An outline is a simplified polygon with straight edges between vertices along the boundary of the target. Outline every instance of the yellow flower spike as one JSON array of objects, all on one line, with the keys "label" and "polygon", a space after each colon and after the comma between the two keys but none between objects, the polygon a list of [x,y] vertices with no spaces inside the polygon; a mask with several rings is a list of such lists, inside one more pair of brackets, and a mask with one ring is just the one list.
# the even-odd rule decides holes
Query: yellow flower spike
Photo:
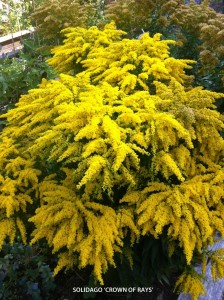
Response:
[{"label": "yellow flower spike", "polygon": [[87,171],[86,171],[84,176],[77,186],[78,190],[79,189],[89,181],[96,175],[106,166],[107,162],[104,158],[98,155],[95,155],[89,159],[89,167]]},{"label": "yellow flower spike", "polygon": [[214,263],[211,265],[211,270],[212,278],[215,282],[217,279],[217,274],[216,265]]},{"label": "yellow flower spike", "polygon": [[171,172],[172,173],[175,174],[180,181],[184,181],[185,180],[181,173],[181,172],[177,165],[170,155],[166,153],[162,152],[156,157],[155,158],[156,170],[157,172],[160,171],[164,174],[165,178],[169,177]]},{"label": "yellow flower spike", "polygon": [[58,255],[60,256],[59,257],[58,264],[54,271],[54,275],[57,275],[61,269],[65,268],[70,269],[73,267],[74,263],[74,256],[69,256],[63,253],[62,253]]},{"label": "yellow flower spike", "polygon": [[202,271],[202,275],[204,275],[205,277],[206,272],[207,262],[207,258],[206,253],[203,253],[202,256],[202,267],[201,265]]},{"label": "yellow flower spike", "polygon": [[198,275],[195,271],[190,272],[192,273],[186,273],[184,272],[178,279],[175,285],[175,290],[179,292],[179,294],[182,290],[184,293],[185,294],[189,293],[192,297],[192,300],[198,300],[198,298],[201,294],[203,297],[206,293],[206,292],[201,280]]},{"label": "yellow flower spike", "polygon": [[1,228],[0,241],[0,248],[2,248],[4,241],[8,236],[10,240],[11,245],[13,243],[16,235],[16,225],[14,220],[12,219],[4,218],[4,220],[1,216],[0,224]]},{"label": "yellow flower spike", "polygon": [[223,257],[224,249],[222,248],[220,249],[208,252],[208,257],[210,258],[211,262],[211,268],[212,276],[214,280],[217,280],[224,277],[224,262]]},{"label": "yellow flower spike", "polygon": [[97,257],[95,260],[94,269],[94,273],[100,284],[103,285],[104,283],[102,276],[102,262],[100,257]]}]

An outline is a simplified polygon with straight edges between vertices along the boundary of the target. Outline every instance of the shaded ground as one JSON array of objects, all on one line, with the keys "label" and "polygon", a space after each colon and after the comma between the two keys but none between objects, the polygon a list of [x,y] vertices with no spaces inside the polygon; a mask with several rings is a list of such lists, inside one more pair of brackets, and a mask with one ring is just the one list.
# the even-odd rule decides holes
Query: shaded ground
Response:
[{"label": "shaded ground", "polygon": [[128,293],[108,293],[103,290],[102,293],[97,293],[93,294],[87,293],[73,293],[73,287],[83,287],[88,285],[83,285],[83,280],[74,275],[70,277],[66,277],[58,279],[56,283],[57,285],[57,289],[53,296],[52,294],[52,299],[57,300],[80,300],[84,299],[109,300],[177,300],[179,296],[172,292],[174,286],[162,285],[160,282],[153,286],[153,292],[138,293],[140,292]]}]

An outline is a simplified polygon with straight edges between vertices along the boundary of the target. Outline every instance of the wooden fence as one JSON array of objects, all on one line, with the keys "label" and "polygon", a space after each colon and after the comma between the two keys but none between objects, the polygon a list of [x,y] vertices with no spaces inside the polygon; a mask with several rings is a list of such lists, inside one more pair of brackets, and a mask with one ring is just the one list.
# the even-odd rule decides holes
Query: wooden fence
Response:
[{"label": "wooden fence", "polygon": [[0,37],[0,59],[6,57],[12,57],[16,55],[22,48],[22,46],[21,41],[25,38],[31,37],[33,34],[34,30],[35,29],[31,28],[27,30],[23,30],[15,33],[12,33],[2,37]]}]

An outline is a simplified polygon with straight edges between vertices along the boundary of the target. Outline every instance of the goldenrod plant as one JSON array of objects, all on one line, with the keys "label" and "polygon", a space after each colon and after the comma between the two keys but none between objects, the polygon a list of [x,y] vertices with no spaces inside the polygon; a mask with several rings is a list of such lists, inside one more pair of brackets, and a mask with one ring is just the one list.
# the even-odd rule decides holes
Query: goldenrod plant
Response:
[{"label": "goldenrod plant", "polygon": [[68,0],[59,1],[49,0],[43,0],[39,6],[37,6],[34,12],[31,16],[31,20],[33,21],[33,24],[36,28],[37,32],[43,36],[46,41],[50,41],[54,45],[62,42],[63,38],[61,34],[61,30],[68,27],[74,27],[78,26],[87,27],[88,23],[96,16],[96,5],[90,1]]},{"label": "goldenrod plant", "polygon": [[[224,57],[223,39],[224,29],[224,18],[223,14],[218,13],[209,6],[210,2],[206,0],[200,2],[200,4],[193,0],[189,1],[179,0],[162,0],[156,1],[148,0],[143,2],[139,0],[118,0],[110,2],[106,7],[104,13],[107,20],[114,20],[119,29],[127,31],[130,37],[135,38],[145,32],[152,34],[159,32],[162,33],[164,38],[172,38],[178,41],[180,48],[175,48],[174,55],[179,58],[183,57],[197,60],[198,64],[193,73],[196,75],[196,82],[201,82],[209,89],[215,89],[218,91],[223,91],[223,81],[224,75],[223,71]],[[203,80],[199,80],[201,76],[207,76]]]},{"label": "goldenrod plant", "polygon": [[[193,61],[171,58],[168,45],[176,43],[171,40],[161,40],[161,35],[157,34],[152,37],[147,33],[135,41],[124,37],[124,31],[118,31],[112,22],[101,31],[97,27],[85,28],[70,28],[65,30],[66,39],[63,45],[55,48],[49,63],[61,73],[58,79],[49,81],[44,79],[38,88],[30,90],[28,95],[23,95],[15,108],[5,114],[8,123],[1,134],[0,153],[1,186],[0,203],[0,246],[8,236],[12,244],[18,230],[24,241],[34,243],[41,239],[46,239],[53,252],[59,256],[55,274],[64,268],[69,269],[76,265],[81,269],[91,265],[96,282],[104,284],[104,275],[110,266],[115,266],[115,254],[122,255],[127,254],[131,262],[131,248],[144,237],[158,239],[165,234],[171,257],[179,248],[185,257],[185,264],[177,284],[183,292],[190,292],[194,298],[204,291],[201,278],[185,272],[193,265],[195,256],[203,262],[208,246],[214,243],[217,231],[224,237],[224,191],[223,186],[224,174],[223,167],[224,141],[219,132],[224,128],[224,118],[215,108],[214,102],[224,95],[191,86],[191,77],[186,75],[185,70],[192,67]],[[223,277],[223,263],[219,253],[213,253],[211,261],[215,278]],[[35,226],[31,241],[28,232],[33,227],[29,223]],[[129,249],[124,245],[127,238],[130,242]]]},{"label": "goldenrod plant", "polygon": [[33,24],[44,37],[45,41],[50,41],[51,45],[60,44],[64,37],[60,30],[70,27],[81,26],[87,28],[93,25],[100,27],[111,21],[115,21],[117,28],[127,32],[129,38],[137,38],[146,31],[153,35],[158,32],[162,34],[164,39],[173,39],[177,40],[179,47],[173,51],[173,55],[178,58],[196,59],[198,63],[192,71],[195,76],[196,85],[201,84],[210,90],[223,91],[223,78],[224,50],[223,46],[224,16],[211,8],[208,0],[201,1],[200,4],[193,0],[189,1],[181,0],[160,0],[156,1],[150,0],[118,0],[114,1],[94,0],[67,0],[59,1],[45,0],[36,9],[32,16]]},{"label": "goldenrod plant", "polygon": [[176,283],[175,289],[179,290],[179,292],[190,293],[192,297],[192,300],[197,300],[200,295],[206,296],[206,292],[204,287],[202,283],[203,277],[206,273],[206,267],[208,262],[208,258],[211,262],[211,271],[212,277],[214,281],[218,279],[219,278],[223,278],[224,276],[224,265],[223,258],[224,254],[224,250],[222,247],[222,249],[206,251],[203,253],[202,260],[202,274],[198,274],[194,269],[195,268],[189,268],[179,277],[177,282]]}]

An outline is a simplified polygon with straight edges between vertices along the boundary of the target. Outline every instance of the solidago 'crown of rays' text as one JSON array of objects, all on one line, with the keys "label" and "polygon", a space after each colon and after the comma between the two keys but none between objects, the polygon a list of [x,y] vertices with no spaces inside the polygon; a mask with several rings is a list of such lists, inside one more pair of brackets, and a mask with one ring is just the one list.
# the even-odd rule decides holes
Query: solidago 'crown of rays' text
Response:
[{"label": "solidago 'crown of rays' text", "polygon": [[[30,221],[35,224],[32,243],[42,238],[46,238],[53,251],[60,253],[56,273],[64,267],[70,268],[75,264],[81,267],[92,265],[96,279],[103,285],[102,274],[106,272],[109,265],[114,265],[114,252],[122,252],[123,239],[128,235],[133,245],[141,236],[150,234],[157,238],[167,228],[167,234],[170,241],[170,255],[174,251],[172,242],[177,240],[185,255],[187,264],[191,264],[194,251],[202,252],[213,240],[216,230],[224,234],[224,207],[222,200],[224,193],[223,184],[224,176],[223,165],[224,143],[220,133],[224,125],[223,118],[215,109],[214,101],[223,95],[190,86],[190,79],[184,71],[192,62],[169,57],[169,46],[173,41],[160,40],[160,34],[152,37],[145,33],[139,40],[120,39],[124,32],[116,30],[113,24],[108,24],[102,32],[94,26],[87,30],[82,28],[65,29],[66,38],[64,45],[54,48],[54,57],[48,62],[61,72],[59,80],[43,81],[38,88],[30,91],[28,95],[22,96],[16,108],[6,113],[8,124],[1,134],[0,153],[0,186],[0,245],[8,235],[12,242],[18,229],[26,241],[26,231],[24,223],[30,215]],[[219,269],[214,269],[214,275],[223,276],[223,266],[221,271],[216,259]],[[25,213],[28,206],[39,206],[29,214]],[[201,291],[196,282],[196,294]]]}]

